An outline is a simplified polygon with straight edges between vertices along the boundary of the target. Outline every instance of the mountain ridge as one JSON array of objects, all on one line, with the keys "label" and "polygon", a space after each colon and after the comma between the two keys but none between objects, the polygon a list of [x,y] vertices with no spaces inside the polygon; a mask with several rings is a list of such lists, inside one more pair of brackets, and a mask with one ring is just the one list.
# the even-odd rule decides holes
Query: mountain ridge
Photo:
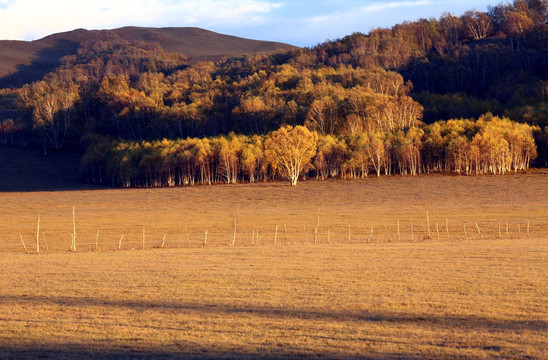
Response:
[{"label": "mountain ridge", "polygon": [[0,40],[0,88],[22,85],[39,79],[59,65],[59,61],[62,57],[75,54],[78,48],[82,43],[94,40],[105,34],[113,34],[127,41],[134,41],[138,40],[158,43],[166,52],[183,54],[191,59],[198,60],[203,59],[214,60],[227,56],[235,56],[248,53],[266,52],[296,49],[293,45],[278,42],[247,39],[235,36],[223,34],[196,27],[166,27],[162,28],[128,26],[115,29],[89,30],[81,28],[65,32],[52,34],[40,39],[31,41],[9,40]]}]

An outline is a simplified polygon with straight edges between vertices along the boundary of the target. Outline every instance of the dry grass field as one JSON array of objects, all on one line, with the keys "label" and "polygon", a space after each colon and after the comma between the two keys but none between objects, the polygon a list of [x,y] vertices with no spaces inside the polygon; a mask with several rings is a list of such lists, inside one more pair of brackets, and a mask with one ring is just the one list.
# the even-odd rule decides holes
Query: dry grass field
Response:
[{"label": "dry grass field", "polygon": [[[467,358],[548,359],[548,173],[542,169],[527,174],[477,177],[437,176],[368,178],[362,181],[302,182],[295,188],[282,183],[205,186],[168,189],[81,189],[60,191],[54,185],[33,191],[0,193],[0,358],[374,358]],[[76,252],[70,252],[73,205],[75,209]],[[35,253],[38,213],[40,217],[40,255]],[[30,254],[24,253],[21,235]],[[234,241],[234,216],[236,220],[235,248]]]},{"label": "dry grass field", "polygon": [[[203,246],[207,230],[207,246],[231,246],[234,238],[234,215],[236,219],[236,246],[257,245],[257,231],[259,235],[258,245],[289,243],[354,243],[372,242],[518,238],[531,237],[548,237],[548,172],[544,170],[527,174],[472,177],[452,176],[385,177],[353,181],[301,182],[296,188],[283,183],[224,185],[158,189],[42,191],[0,193],[2,216],[0,220],[0,252],[24,252],[20,236],[29,248],[35,246],[38,220],[40,214],[40,242],[42,251],[61,252],[69,250],[73,231],[72,209],[75,208],[77,250],[93,251],[97,240],[100,251],[118,249],[120,239],[124,234],[121,249],[142,248],[143,228],[145,232],[145,248],[159,247],[165,235],[164,247],[173,248]],[[397,234],[398,220],[401,226],[399,240]],[[430,235],[427,228],[427,211],[430,225]],[[315,231],[320,214],[317,238]]]},{"label": "dry grass field", "polygon": [[240,248],[180,249],[64,254],[2,256],[0,283],[0,358],[261,358],[361,358],[384,359],[394,358],[519,359],[546,359],[548,355],[548,288],[546,268],[547,245],[545,239],[525,239],[518,244],[513,240],[378,244],[270,246]]}]

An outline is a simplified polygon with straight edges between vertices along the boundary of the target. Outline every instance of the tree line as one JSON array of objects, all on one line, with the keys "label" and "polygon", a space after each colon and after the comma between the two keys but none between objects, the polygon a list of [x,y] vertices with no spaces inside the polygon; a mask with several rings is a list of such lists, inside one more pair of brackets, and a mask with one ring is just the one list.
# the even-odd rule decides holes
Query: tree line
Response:
[{"label": "tree line", "polygon": [[319,180],[330,178],[352,179],[394,174],[409,175],[438,172],[450,172],[468,175],[497,174],[528,169],[537,155],[533,132],[538,131],[538,127],[517,123],[508,119],[486,114],[477,119],[458,119],[437,122],[423,127],[412,126],[405,130],[385,131],[379,129],[347,135],[322,134],[303,126],[294,127],[287,125],[266,135],[238,135],[234,133],[225,136],[171,140],[141,141],[109,140],[103,137],[88,147],[82,162],[82,173],[88,182],[126,187],[148,187],[265,181],[288,179],[294,186],[299,178],[315,178]]}]

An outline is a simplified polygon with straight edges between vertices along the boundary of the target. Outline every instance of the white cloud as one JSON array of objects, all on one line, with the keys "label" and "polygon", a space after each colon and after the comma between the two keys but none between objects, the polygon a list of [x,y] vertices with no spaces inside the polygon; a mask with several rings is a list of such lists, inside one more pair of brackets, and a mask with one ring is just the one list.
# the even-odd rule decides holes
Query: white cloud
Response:
[{"label": "white cloud", "polygon": [[336,1],[330,0],[0,0],[0,38],[33,40],[54,33],[78,28],[97,29],[107,29],[130,25],[158,27],[169,26],[196,26],[223,33],[257,39],[279,41],[305,46],[312,46],[327,39],[333,39],[357,32],[366,32],[377,27],[390,27],[405,20],[413,21],[422,18],[436,17],[447,11],[458,15],[472,8],[483,10],[494,0],[340,0]]},{"label": "white cloud", "polygon": [[429,5],[432,1],[424,0],[418,1],[406,1],[386,2],[382,2],[374,3],[370,5],[361,7],[359,11],[363,13],[378,12],[383,11],[389,9],[397,8],[410,7],[424,6]]},{"label": "white cloud", "polygon": [[12,4],[16,1],[14,0],[0,0],[0,10],[5,9],[6,9]]},{"label": "white cloud", "polygon": [[338,22],[342,21],[347,22],[359,18],[363,18],[363,16],[371,16],[371,13],[382,13],[388,10],[400,9],[405,8],[421,7],[429,5],[432,2],[428,0],[420,0],[416,1],[406,1],[384,2],[375,2],[371,4],[348,9],[348,8],[343,11],[312,17],[309,22],[315,23],[329,21]]},{"label": "white cloud", "polygon": [[129,25],[144,26],[191,26],[210,27],[215,25],[236,26],[244,23],[250,25],[264,20],[264,16],[281,5],[265,0],[161,0],[98,0],[78,1],[56,0],[0,0],[0,36],[5,39],[19,39],[30,40],[45,36],[52,33],[80,28],[96,29],[105,28],[112,28]]},{"label": "white cloud", "polygon": [[361,7],[359,11],[366,13],[383,11],[389,9],[397,8],[422,6],[429,5],[431,1],[425,0],[418,1],[402,1],[386,2],[382,2],[374,3],[370,5]]},{"label": "white cloud", "polygon": [[276,33],[278,41],[284,41],[303,46],[313,46],[328,39],[337,39],[356,32],[366,33],[377,27],[391,27],[406,20],[413,21],[423,18],[438,17],[446,10],[458,16],[465,11],[475,7],[479,10],[486,10],[488,4],[492,3],[492,0],[396,0],[389,1],[371,0],[355,1],[351,0],[342,0],[335,6],[322,8],[312,16],[305,16],[297,21],[293,20],[293,24],[284,28],[280,27]]}]

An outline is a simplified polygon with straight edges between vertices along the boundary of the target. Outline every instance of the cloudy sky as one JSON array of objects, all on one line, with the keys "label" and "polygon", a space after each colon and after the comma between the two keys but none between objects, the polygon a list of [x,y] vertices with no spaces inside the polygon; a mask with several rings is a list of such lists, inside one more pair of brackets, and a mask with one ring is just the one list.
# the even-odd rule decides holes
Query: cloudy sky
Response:
[{"label": "cloudy sky", "polygon": [[0,39],[19,40],[35,40],[50,34],[79,28],[92,29],[109,29],[125,26],[179,27],[194,26],[232,35],[255,39],[285,42],[300,46],[313,46],[328,39],[336,39],[355,32],[366,32],[376,27],[389,27],[405,20],[415,20],[420,18],[439,17],[445,10],[459,16],[466,10],[475,9],[485,11],[488,5],[497,5],[501,0],[482,1],[458,0],[310,0],[0,0]]}]

